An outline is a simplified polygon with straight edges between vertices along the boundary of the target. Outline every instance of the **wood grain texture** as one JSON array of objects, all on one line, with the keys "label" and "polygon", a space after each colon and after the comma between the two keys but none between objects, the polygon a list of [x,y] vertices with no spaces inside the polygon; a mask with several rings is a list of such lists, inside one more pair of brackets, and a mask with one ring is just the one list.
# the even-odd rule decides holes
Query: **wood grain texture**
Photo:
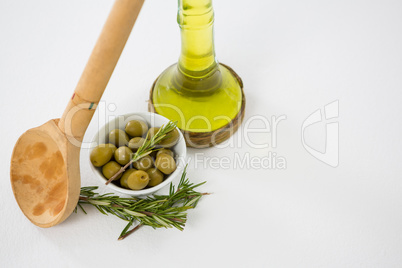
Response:
[{"label": "wood grain texture", "polygon": [[117,0],[114,5],[109,15],[101,33],[78,83],[72,98],[70,100],[59,123],[60,129],[68,135],[78,139],[82,139],[96,109],[89,109],[90,105],[95,105],[99,102],[112,74],[125,45],[144,2],[144,0]]}]

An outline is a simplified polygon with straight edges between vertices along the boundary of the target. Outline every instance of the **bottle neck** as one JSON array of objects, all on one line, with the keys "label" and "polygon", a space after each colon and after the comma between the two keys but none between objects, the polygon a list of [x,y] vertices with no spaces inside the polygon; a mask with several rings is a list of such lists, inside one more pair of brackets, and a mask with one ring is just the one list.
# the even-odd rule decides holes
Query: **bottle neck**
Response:
[{"label": "bottle neck", "polygon": [[212,4],[212,0],[179,0],[178,23],[181,29],[181,53],[178,64],[179,70],[185,75],[194,78],[201,78],[207,76],[216,70],[218,66],[215,56],[213,33],[214,14]]}]

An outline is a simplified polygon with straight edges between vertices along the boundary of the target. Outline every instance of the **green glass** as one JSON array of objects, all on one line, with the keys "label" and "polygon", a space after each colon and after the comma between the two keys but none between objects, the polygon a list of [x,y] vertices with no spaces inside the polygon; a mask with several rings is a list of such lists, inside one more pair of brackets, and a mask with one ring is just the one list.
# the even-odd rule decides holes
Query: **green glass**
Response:
[{"label": "green glass", "polygon": [[155,84],[152,97],[156,112],[173,121],[178,121],[178,127],[183,130],[194,132],[208,132],[216,130],[228,124],[240,111],[242,99],[241,87],[235,76],[224,66],[218,63],[215,57],[213,34],[214,13],[211,0],[179,0],[178,23],[181,29],[181,54],[177,63],[169,67],[160,75]]}]

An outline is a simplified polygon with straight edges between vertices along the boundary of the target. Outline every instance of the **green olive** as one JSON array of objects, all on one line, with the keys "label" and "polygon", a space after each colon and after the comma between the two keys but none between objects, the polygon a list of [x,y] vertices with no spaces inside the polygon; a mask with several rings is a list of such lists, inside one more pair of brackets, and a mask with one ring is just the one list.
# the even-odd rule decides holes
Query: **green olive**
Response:
[{"label": "green olive", "polygon": [[156,158],[155,165],[155,166],[163,173],[167,175],[171,174],[176,168],[176,164],[174,158],[171,156],[167,154],[161,154]]},{"label": "green olive", "polygon": [[164,177],[163,173],[161,172],[156,168],[151,168],[152,169],[148,169],[146,172],[149,176],[150,180],[148,184],[148,186],[152,187],[157,185],[161,183],[163,181]]},{"label": "green olive", "polygon": [[145,139],[141,137],[135,137],[133,138],[129,141],[128,146],[129,148],[135,151],[139,149],[145,141]]},{"label": "green olive", "polygon": [[180,137],[179,132],[177,129],[175,129],[166,134],[166,135],[159,143],[160,146],[164,148],[170,148],[174,146],[178,141]]},{"label": "green olive", "polygon": [[[114,161],[111,161],[102,167],[102,172],[106,179],[109,179],[118,172],[121,168],[121,167],[118,163]],[[122,175],[122,173],[115,178],[115,180],[118,180]]]},{"label": "green olive", "polygon": [[125,146],[121,146],[116,150],[114,155],[116,162],[117,162],[122,165],[126,165],[131,159],[133,153],[130,148],[129,148]]},{"label": "green olive", "polygon": [[134,168],[138,169],[139,170],[146,170],[152,167],[153,167],[153,162],[152,158],[148,155],[133,163]]},{"label": "green olive", "polygon": [[141,170],[137,170],[129,175],[127,180],[127,184],[130,189],[135,190],[140,190],[144,188],[148,185],[149,181],[149,176],[145,171]]},{"label": "green olive", "polygon": [[123,146],[128,144],[129,138],[128,136],[123,130],[119,129],[113,129],[109,134],[109,142],[117,146],[118,147]]},{"label": "green olive", "polygon": [[117,148],[114,144],[109,143],[107,144],[102,144],[98,146],[103,147],[107,147],[111,149],[114,155],[114,151],[115,152]]},{"label": "green olive", "polygon": [[158,127],[153,127],[149,128],[147,135],[147,139],[149,140],[158,132],[160,128]]},{"label": "green olive", "polygon": [[92,164],[96,167],[99,167],[104,165],[108,162],[110,161],[113,156],[115,149],[116,151],[116,147],[112,144],[100,144],[91,151],[90,156],[90,160]]},{"label": "green olive", "polygon": [[121,186],[125,188],[129,188],[127,184],[127,180],[129,176],[130,175],[135,171],[137,170],[135,169],[129,169],[125,171],[122,175],[120,179],[120,182]]},{"label": "green olive", "polygon": [[163,149],[158,150],[158,153],[157,151],[156,157],[157,157],[161,154],[167,154],[173,157],[174,157],[174,154],[171,150],[163,148]]},{"label": "green olive", "polygon": [[141,120],[132,120],[128,122],[125,127],[125,132],[132,137],[140,137],[147,133],[148,129],[148,127],[147,123]]}]

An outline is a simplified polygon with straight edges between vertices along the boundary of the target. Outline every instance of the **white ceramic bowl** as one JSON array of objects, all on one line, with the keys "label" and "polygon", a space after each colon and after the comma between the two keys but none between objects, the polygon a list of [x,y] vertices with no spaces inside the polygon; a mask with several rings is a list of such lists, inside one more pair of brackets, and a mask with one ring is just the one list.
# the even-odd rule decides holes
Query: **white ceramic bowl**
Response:
[{"label": "white ceramic bowl", "polygon": [[[119,116],[111,120],[96,133],[92,140],[92,145],[95,146],[102,144],[108,143],[108,135],[110,131],[117,128],[124,130],[126,123],[131,120],[143,120],[147,123],[149,127],[160,127],[168,123],[168,119],[158,114],[147,112],[142,112],[138,113],[132,113]],[[176,170],[171,174],[165,177],[163,182],[153,187],[140,190],[131,190],[120,187],[112,183],[108,184],[107,186],[116,191],[134,196],[143,196],[152,194],[171,183],[176,178],[181,176],[185,166],[186,150],[186,144],[182,134],[179,130],[180,138],[177,144],[171,149],[174,153],[177,166]],[[103,175],[101,169],[93,166],[89,157],[90,153],[89,151],[88,159],[93,172],[103,184],[107,181]]]}]

